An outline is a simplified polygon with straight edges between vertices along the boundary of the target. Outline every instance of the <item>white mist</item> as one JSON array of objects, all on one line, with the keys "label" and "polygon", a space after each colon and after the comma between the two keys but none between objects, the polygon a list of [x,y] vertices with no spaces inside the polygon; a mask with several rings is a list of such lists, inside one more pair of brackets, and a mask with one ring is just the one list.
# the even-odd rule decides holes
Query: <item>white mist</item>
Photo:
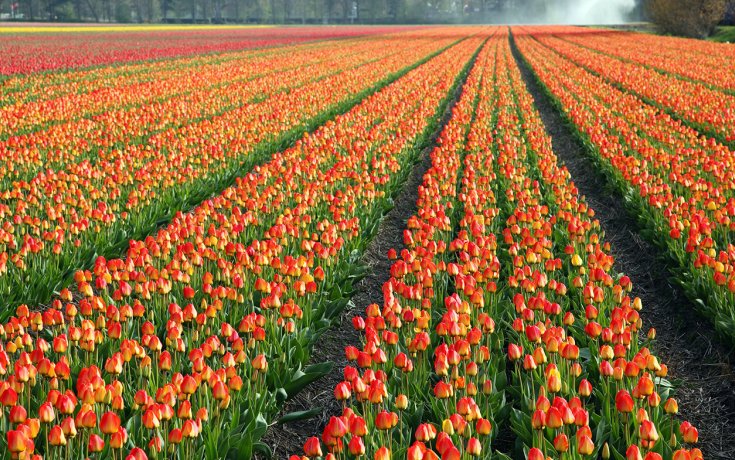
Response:
[{"label": "white mist", "polygon": [[632,12],[636,5],[636,0],[546,0],[546,17],[540,22],[560,24],[618,24],[627,22],[629,13]]}]

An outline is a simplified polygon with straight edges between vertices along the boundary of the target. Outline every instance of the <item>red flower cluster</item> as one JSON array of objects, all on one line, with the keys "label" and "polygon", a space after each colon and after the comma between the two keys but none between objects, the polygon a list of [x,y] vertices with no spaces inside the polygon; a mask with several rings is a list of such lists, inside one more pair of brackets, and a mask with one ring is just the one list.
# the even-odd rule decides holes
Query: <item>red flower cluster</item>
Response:
[{"label": "red flower cluster", "polygon": [[[358,36],[383,34],[405,30],[405,26],[390,26],[376,27],[356,26],[335,28],[315,27],[261,27],[249,28],[238,27],[195,30],[185,26],[175,30],[128,31],[124,30],[109,32],[78,32],[46,33],[42,27],[33,27],[33,32],[0,35],[0,51],[4,57],[0,65],[0,75],[26,74],[50,70],[65,69],[174,57],[238,51],[242,50],[286,45],[319,40],[341,39]],[[17,80],[10,80],[9,85],[14,85]]]}]

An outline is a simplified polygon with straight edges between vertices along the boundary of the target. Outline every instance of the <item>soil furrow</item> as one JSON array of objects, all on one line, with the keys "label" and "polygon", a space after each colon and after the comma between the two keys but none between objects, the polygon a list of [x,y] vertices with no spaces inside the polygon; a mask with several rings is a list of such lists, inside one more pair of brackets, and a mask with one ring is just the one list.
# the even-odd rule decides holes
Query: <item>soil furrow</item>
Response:
[{"label": "soil furrow", "polygon": [[669,368],[669,377],[678,386],[676,394],[682,418],[691,421],[699,430],[700,446],[706,458],[735,459],[735,375],[733,363],[730,357],[732,349],[717,339],[712,325],[697,314],[694,306],[679,286],[670,280],[670,272],[658,248],[640,236],[641,228],[634,217],[627,210],[621,195],[599,169],[584,146],[576,138],[571,127],[556,108],[510,38],[514,56],[547,130],[552,139],[554,152],[569,171],[576,186],[595,212],[605,233],[605,240],[610,242],[616,270],[629,276],[635,285],[632,295],[642,298],[644,308],[641,313],[645,330],[651,327],[656,328],[657,338],[654,346]]}]

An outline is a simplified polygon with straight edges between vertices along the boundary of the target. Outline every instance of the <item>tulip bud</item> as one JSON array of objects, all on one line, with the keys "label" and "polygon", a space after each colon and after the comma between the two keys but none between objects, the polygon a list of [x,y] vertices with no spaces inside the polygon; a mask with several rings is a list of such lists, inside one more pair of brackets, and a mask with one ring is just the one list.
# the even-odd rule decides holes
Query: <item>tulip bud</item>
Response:
[{"label": "tulip bud", "polygon": [[543,453],[540,449],[534,447],[529,450],[528,455],[528,460],[545,460]]},{"label": "tulip bud", "polygon": [[110,435],[116,433],[120,428],[120,424],[121,422],[119,417],[116,413],[112,412],[106,412],[102,417],[100,421],[100,429],[102,433]]},{"label": "tulip bud", "polygon": [[557,435],[554,439],[553,443],[554,447],[557,452],[562,453],[567,452],[569,448],[569,440],[566,434],[561,434]]},{"label": "tulip bud", "polygon": [[681,428],[685,425],[680,426],[681,435],[682,433],[682,438],[684,442],[690,444],[694,444],[698,442],[698,430],[694,426],[688,425],[688,429],[684,430]]},{"label": "tulip bud", "polygon": [[362,438],[354,435],[351,439],[348,445],[348,449],[351,455],[358,457],[365,454],[366,448],[364,442]]},{"label": "tulip bud", "polygon": [[445,419],[442,423],[442,431],[450,436],[454,434],[454,427],[450,419]]},{"label": "tulip bud", "polygon": [[634,408],[634,402],[632,398],[629,393],[625,390],[620,390],[616,396],[616,402],[615,400],[617,410],[622,413],[631,413]]},{"label": "tulip bud", "polygon": [[343,381],[338,384],[337,385],[334,390],[334,395],[337,400],[340,401],[346,400],[350,398],[351,394],[349,383]]},{"label": "tulip bud", "polygon": [[609,460],[611,455],[610,448],[607,442],[604,443],[602,451],[602,456],[603,460]]},{"label": "tulip bud", "polygon": [[48,438],[49,442],[52,446],[65,446],[67,443],[66,438],[60,425],[54,425],[49,432]]},{"label": "tulip bud", "polygon": [[586,379],[583,379],[580,383],[578,392],[580,396],[584,397],[588,397],[591,395],[592,391],[592,386],[590,382]]},{"label": "tulip bud", "polygon": [[181,443],[183,439],[183,435],[182,430],[178,428],[173,428],[169,433],[169,437],[168,435],[169,442],[175,445]]},{"label": "tulip bud", "polygon": [[678,414],[679,409],[678,406],[678,402],[673,398],[668,398],[664,405],[664,409],[667,414]]},{"label": "tulip bud", "polygon": [[476,431],[479,435],[488,436],[492,431],[492,425],[490,421],[483,418],[479,418],[476,423]]},{"label": "tulip bud", "polygon": [[590,437],[584,435],[578,438],[578,452],[583,455],[591,455],[594,450],[594,444]]},{"label": "tulip bud", "polygon": [[88,450],[95,453],[100,452],[104,449],[104,440],[99,436],[95,434],[91,434],[89,438],[88,446]]},{"label": "tulip bud", "polygon": [[627,449],[626,454],[626,460],[643,460],[639,449],[637,445],[632,445]]},{"label": "tulip bud", "polygon": [[482,450],[482,446],[480,442],[477,438],[472,437],[468,440],[466,448],[466,452],[472,456],[476,457],[481,455]]},{"label": "tulip bud", "polygon": [[396,400],[395,404],[397,409],[400,410],[405,410],[408,406],[408,399],[406,395],[404,394],[399,394],[396,398]]},{"label": "tulip bud", "polygon": [[374,459],[375,460],[391,460],[391,453],[389,449],[387,447],[383,446],[378,449],[375,454]]}]

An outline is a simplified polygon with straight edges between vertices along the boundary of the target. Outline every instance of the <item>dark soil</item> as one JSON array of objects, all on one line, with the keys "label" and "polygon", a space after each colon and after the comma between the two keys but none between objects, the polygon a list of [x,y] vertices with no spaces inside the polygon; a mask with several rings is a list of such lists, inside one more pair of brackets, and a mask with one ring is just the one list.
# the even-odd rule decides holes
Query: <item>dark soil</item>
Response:
[{"label": "dark soil", "polygon": [[627,274],[634,283],[633,295],[642,298],[644,330],[654,326],[658,334],[654,346],[658,355],[669,367],[669,376],[678,387],[676,393],[682,419],[688,420],[699,429],[699,446],[707,459],[735,459],[735,373],[731,357],[733,349],[718,340],[712,324],[697,314],[694,306],[679,286],[671,282],[670,273],[658,247],[640,237],[641,229],[635,218],[626,210],[623,199],[605,175],[596,168],[586,149],[573,134],[569,126],[541,88],[532,71],[520,57],[518,50],[512,42],[513,53],[524,79],[553,143],[554,152],[569,171],[580,193],[594,210],[611,245],[617,271]]},{"label": "dark soil", "polygon": [[431,165],[430,154],[442,129],[451,117],[452,109],[461,96],[465,79],[461,80],[445,109],[437,128],[430,138],[428,145],[420,154],[419,160],[402,186],[392,208],[385,216],[362,257],[362,262],[368,265],[370,271],[356,286],[356,291],[352,298],[353,308],[346,308],[342,315],[338,326],[332,328],[324,334],[318,347],[313,350],[312,363],[331,361],[335,363],[334,370],[328,375],[312,383],[284,406],[283,413],[306,410],[318,407],[322,408],[321,416],[312,419],[270,427],[263,440],[272,450],[275,459],[286,459],[293,454],[302,454],[305,441],[312,436],[320,436],[330,418],[341,414],[342,406],[333,395],[334,387],[342,380],[343,370],[348,363],[344,350],[349,345],[360,346],[360,333],[353,328],[351,318],[364,312],[365,307],[373,303],[383,304],[382,286],[389,279],[392,262],[387,257],[388,250],[394,248],[399,254],[403,247],[403,234],[408,218],[417,212],[418,188]]}]

